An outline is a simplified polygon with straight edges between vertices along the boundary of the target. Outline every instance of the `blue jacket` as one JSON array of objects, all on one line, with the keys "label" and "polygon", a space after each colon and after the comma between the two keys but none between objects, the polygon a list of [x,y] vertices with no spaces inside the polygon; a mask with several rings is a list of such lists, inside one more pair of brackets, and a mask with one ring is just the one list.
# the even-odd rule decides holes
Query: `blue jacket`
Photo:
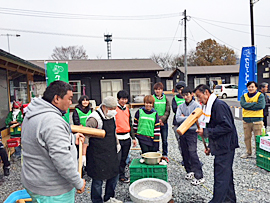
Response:
[{"label": "blue jacket", "polygon": [[212,155],[219,155],[227,153],[239,147],[238,142],[238,137],[235,125],[233,116],[229,107],[226,103],[222,101],[217,98],[214,102],[211,111],[211,116],[210,121],[207,125],[203,132],[204,137],[208,137],[209,139],[209,146]]}]

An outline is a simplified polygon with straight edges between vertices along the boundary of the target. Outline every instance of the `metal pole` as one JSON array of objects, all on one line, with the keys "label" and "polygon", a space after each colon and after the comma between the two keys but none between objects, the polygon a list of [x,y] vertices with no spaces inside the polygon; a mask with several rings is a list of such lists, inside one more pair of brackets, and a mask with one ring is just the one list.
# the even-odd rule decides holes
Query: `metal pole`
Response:
[{"label": "metal pole", "polygon": [[184,50],[185,54],[184,61],[185,72],[184,77],[187,87],[188,86],[187,71],[187,40],[186,25],[187,18],[186,15],[186,10],[184,10]]},{"label": "metal pole", "polygon": [[20,37],[20,35],[18,34],[15,35],[11,34],[0,34],[0,36],[7,36],[8,44],[8,51],[10,54],[10,49],[9,36]]},{"label": "metal pole", "polygon": [[255,46],[254,37],[254,28],[253,13],[253,0],[250,0],[250,13],[251,27],[251,45],[254,46]]},{"label": "metal pole", "polygon": [[10,49],[9,38],[9,34],[7,34],[8,46],[8,51],[10,54]]}]

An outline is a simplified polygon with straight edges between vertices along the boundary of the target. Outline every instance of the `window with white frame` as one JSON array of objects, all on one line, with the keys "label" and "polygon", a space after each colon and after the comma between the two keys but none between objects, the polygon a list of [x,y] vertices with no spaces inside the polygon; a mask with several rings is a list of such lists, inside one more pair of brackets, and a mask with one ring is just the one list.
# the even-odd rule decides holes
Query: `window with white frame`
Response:
[{"label": "window with white frame", "polygon": [[206,78],[194,78],[194,87],[196,87],[200,84],[206,84]]},{"label": "window with white frame", "polygon": [[101,93],[102,101],[105,97],[109,96],[113,96],[114,98],[118,98],[117,97],[118,90],[119,91],[123,89],[122,80],[123,79],[110,79],[108,80],[102,80],[100,81],[101,85]]},{"label": "window with white frame", "polygon": [[151,94],[151,87],[150,78],[139,78],[137,79],[130,79],[130,94],[131,102],[143,102],[143,97]]},{"label": "window with white frame", "polygon": [[263,73],[263,78],[269,78],[269,73]]},{"label": "window with white frame", "polygon": [[167,89],[165,90],[169,91],[173,90],[174,86],[173,88],[173,80],[166,80],[166,85]]},{"label": "window with white frame", "polygon": [[215,86],[215,85],[219,84],[219,82],[217,82],[222,80],[221,77],[210,77],[209,80],[209,85],[211,90],[213,90]]},{"label": "window with white frame", "polygon": [[81,81],[79,80],[72,80],[68,82],[70,83],[69,84],[72,86],[73,96],[72,103],[74,104],[78,103],[78,101],[81,96]]},{"label": "window with white frame", "polygon": [[240,76],[231,76],[230,79],[230,83],[233,84],[238,85],[239,77]]}]

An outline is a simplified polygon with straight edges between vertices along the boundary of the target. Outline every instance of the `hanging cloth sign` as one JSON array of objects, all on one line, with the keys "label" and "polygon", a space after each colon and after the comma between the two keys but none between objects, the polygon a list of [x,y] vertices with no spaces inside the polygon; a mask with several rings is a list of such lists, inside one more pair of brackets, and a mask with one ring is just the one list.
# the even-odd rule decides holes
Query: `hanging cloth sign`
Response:
[{"label": "hanging cloth sign", "polygon": [[[59,80],[62,81],[69,83],[68,74],[68,63],[49,62],[45,62],[46,79],[47,85],[48,87],[51,82]],[[69,108],[67,112],[63,117],[65,121],[69,123]]]}]

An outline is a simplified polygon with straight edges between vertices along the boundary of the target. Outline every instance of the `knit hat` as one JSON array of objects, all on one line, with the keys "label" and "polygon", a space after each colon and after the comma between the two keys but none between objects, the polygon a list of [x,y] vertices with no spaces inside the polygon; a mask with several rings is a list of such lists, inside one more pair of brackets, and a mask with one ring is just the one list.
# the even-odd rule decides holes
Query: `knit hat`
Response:
[{"label": "knit hat", "polygon": [[179,81],[176,85],[175,87],[178,89],[183,88],[181,87],[186,87],[186,83],[183,81]]},{"label": "knit hat", "polygon": [[13,104],[13,108],[21,108],[21,104],[22,106],[21,102],[17,101],[14,101]]},{"label": "knit hat", "polygon": [[107,107],[112,108],[117,106],[117,102],[115,98],[111,96],[107,96],[107,97],[103,99],[102,104],[103,105]]}]

